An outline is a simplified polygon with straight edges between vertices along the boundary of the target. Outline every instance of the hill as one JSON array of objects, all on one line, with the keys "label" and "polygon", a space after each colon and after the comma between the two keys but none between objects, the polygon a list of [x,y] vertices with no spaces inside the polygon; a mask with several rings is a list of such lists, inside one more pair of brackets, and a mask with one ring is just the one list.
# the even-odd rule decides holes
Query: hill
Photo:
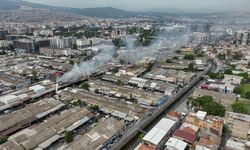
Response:
[{"label": "hill", "polygon": [[55,7],[41,4],[33,3],[22,0],[0,0],[0,10],[5,10],[5,11],[9,10],[13,10],[20,9],[22,5],[23,6],[31,7],[35,9],[47,9],[57,11],[62,11],[71,13],[75,13],[80,15],[94,17],[127,17],[134,16],[138,15],[138,13],[132,12],[127,11],[110,7],[106,7],[90,8],[81,9],[77,8],[61,7]]}]

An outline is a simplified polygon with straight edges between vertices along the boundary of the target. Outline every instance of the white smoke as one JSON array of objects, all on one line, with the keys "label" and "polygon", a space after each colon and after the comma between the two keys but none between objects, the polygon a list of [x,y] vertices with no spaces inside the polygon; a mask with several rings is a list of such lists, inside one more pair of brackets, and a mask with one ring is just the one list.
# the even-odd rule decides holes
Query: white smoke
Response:
[{"label": "white smoke", "polygon": [[112,47],[106,47],[101,50],[101,52],[96,55],[92,60],[83,62],[80,64],[75,64],[73,68],[68,72],[61,77],[58,81],[59,82],[72,82],[78,80],[79,78],[87,76],[92,74],[93,73],[99,68],[106,65],[106,63],[107,63],[112,60],[115,52],[114,49],[113,45]]},{"label": "white smoke", "polygon": [[149,58],[164,57],[171,53],[172,53],[188,43],[190,37],[190,33],[182,33],[174,35],[172,34],[174,33],[160,32],[152,42],[152,44],[148,46],[144,47],[140,46],[136,46],[136,42],[135,37],[127,37],[125,40],[126,44],[126,49],[120,50],[117,52],[119,56],[118,58],[124,60],[129,63],[131,64],[135,64],[137,63],[144,58],[148,57]]},{"label": "white smoke", "polygon": [[137,39],[136,40],[136,36],[128,36],[125,38],[126,48],[127,50],[131,50],[136,48],[135,43]]},{"label": "white smoke", "polygon": [[[190,34],[184,33],[186,34],[182,34],[175,36],[168,35],[168,33],[161,33],[153,40],[151,45],[146,47],[139,46],[139,47],[135,45],[136,39],[136,38],[132,36],[126,38],[125,41],[127,45],[125,50],[118,50],[117,53],[118,55],[117,60],[122,59],[132,64],[136,64],[137,63],[141,60],[146,57],[151,58],[155,58],[159,56],[164,57],[170,53],[173,53],[173,50],[175,50],[186,44]],[[83,62],[79,65],[75,64],[73,68],[59,79],[58,82],[73,82],[77,80],[82,77],[90,75],[95,72],[97,71],[97,69],[105,65],[112,60],[114,60],[114,56],[115,52],[114,46],[110,47],[109,45],[108,47],[104,45],[99,47],[103,48],[101,52],[96,55],[93,59],[89,61]]]}]

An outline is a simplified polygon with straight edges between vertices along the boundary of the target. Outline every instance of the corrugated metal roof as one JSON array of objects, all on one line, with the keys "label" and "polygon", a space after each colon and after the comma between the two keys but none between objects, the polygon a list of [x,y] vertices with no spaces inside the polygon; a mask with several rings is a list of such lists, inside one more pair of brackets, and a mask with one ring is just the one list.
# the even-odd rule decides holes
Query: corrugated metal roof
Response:
[{"label": "corrugated metal roof", "polygon": [[60,103],[62,104],[60,104],[53,108],[41,113],[36,115],[37,118],[41,118],[53,112],[54,112],[64,106],[66,105],[64,104]]},{"label": "corrugated metal roof", "polygon": [[191,144],[192,143],[195,141],[196,137],[196,135],[182,130],[177,130],[173,133],[173,137],[181,138],[182,139],[187,142]]},{"label": "corrugated metal roof", "polygon": [[119,111],[114,111],[112,114],[112,115],[120,118],[123,119],[128,115]]},{"label": "corrugated metal roof", "polygon": [[61,138],[60,137],[60,136],[56,134],[56,135],[53,136],[42,143],[41,144],[40,143],[38,147],[42,149],[44,149],[48,148],[51,144]]},{"label": "corrugated metal roof", "polygon": [[159,143],[165,135],[169,132],[176,122],[172,120],[164,118],[159,121],[161,122],[158,122],[156,126],[152,127],[154,128],[150,130],[143,139],[145,141],[147,141],[155,145],[158,145]]},{"label": "corrugated metal roof", "polygon": [[67,128],[67,131],[73,131],[74,130],[83,124],[87,122],[90,118],[89,117],[85,117],[83,118],[70,126]]},{"label": "corrugated metal roof", "polygon": [[175,148],[177,150],[185,150],[185,149],[187,145],[187,143],[181,140],[171,137],[167,142],[165,145],[168,147],[168,146],[172,148]]}]

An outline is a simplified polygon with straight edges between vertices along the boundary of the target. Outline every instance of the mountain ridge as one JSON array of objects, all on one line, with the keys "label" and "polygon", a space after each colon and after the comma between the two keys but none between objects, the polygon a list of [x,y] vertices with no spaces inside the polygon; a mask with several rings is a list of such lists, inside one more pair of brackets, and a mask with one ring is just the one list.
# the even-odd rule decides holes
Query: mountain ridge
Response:
[{"label": "mountain ridge", "polygon": [[[116,18],[127,17],[144,16],[142,15],[149,16],[156,16],[160,17],[165,16],[173,16],[188,15],[186,16],[193,15],[197,15],[196,13],[184,13],[180,11],[173,12],[173,10],[169,12],[156,11],[144,12],[136,12],[124,10],[112,7],[105,7],[85,8],[79,8],[63,7],[51,6],[43,4],[29,2],[24,0],[0,0],[0,10],[11,10],[20,9],[22,5],[23,6],[31,7],[35,9],[46,9],[50,10],[59,11],[70,13],[74,13],[79,15],[92,17],[107,18]],[[211,13],[199,13],[198,15],[202,15],[206,16],[207,15],[211,15]],[[216,14],[220,14],[218,13],[213,13]]]},{"label": "mountain ridge", "polygon": [[84,9],[78,8],[62,7],[58,7],[41,4],[29,2],[22,0],[0,0],[1,5],[0,6],[0,10],[4,10],[4,11],[20,9],[22,6],[31,7],[35,9],[47,9],[57,11],[62,11],[70,13],[74,13],[85,16],[96,17],[128,17],[132,16],[141,15],[141,13],[132,12],[124,10],[111,7],[105,7],[87,8],[82,8]]}]

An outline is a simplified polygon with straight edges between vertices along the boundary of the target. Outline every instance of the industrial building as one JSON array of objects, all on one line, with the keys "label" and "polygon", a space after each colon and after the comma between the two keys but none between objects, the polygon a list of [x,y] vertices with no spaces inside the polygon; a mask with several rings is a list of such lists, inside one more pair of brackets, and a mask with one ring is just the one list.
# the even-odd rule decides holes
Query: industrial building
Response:
[{"label": "industrial building", "polygon": [[156,106],[158,107],[159,101],[164,96],[158,93],[148,92],[140,89],[136,89],[136,91],[134,88],[124,87],[113,84],[107,83],[109,82],[105,82],[98,80],[92,80],[94,81],[90,81],[91,91],[98,91],[98,93],[102,93],[102,94],[111,96],[112,97],[120,98],[124,98],[128,100],[134,101],[136,102],[143,107],[147,107],[148,108]]},{"label": "industrial building", "polygon": [[109,148],[109,145],[112,144],[114,139],[120,135],[125,131],[125,125],[124,121],[120,120],[120,121],[116,119],[111,117],[112,118],[105,119],[99,123],[98,123],[96,127],[95,127],[85,134],[81,136],[78,140],[75,141],[68,147],[64,149],[68,150],[88,150],[105,149]]},{"label": "industrial building", "polygon": [[148,147],[152,149],[158,150],[164,148],[165,144],[170,137],[172,133],[173,133],[176,128],[176,121],[171,120],[169,119],[163,118],[143,137],[142,142],[142,147]]},{"label": "industrial building", "polygon": [[17,90],[23,88],[24,88],[31,84],[31,83],[30,79],[26,79],[22,77],[10,74],[4,73],[0,73],[0,83],[10,88],[11,89]]},{"label": "industrial building", "polygon": [[0,145],[0,149],[23,149],[21,148],[30,149],[45,149],[55,142],[64,137],[64,132],[67,131],[72,131],[78,128],[83,125],[90,120],[93,116],[91,112],[86,109],[80,108],[71,108],[73,109],[66,110],[57,115],[55,115],[49,118],[43,122],[33,127],[27,128],[9,137],[9,138],[8,142],[4,143],[5,144]]},{"label": "industrial building", "polygon": [[14,112],[0,117],[0,135],[10,135],[26,127],[27,127],[33,123],[40,120],[45,117],[53,113],[54,113],[64,107],[64,104],[59,101],[52,99],[54,98],[50,98],[48,99],[44,99],[38,102],[32,104],[20,110],[18,110]]},{"label": "industrial building", "polygon": [[191,72],[186,72],[179,70],[166,69],[162,68],[156,68],[154,69],[148,73],[144,75],[145,78],[150,79],[163,81],[165,82],[174,84],[184,86],[188,84],[192,81],[195,76],[195,73]]},{"label": "industrial building", "polygon": [[4,113],[4,111],[9,110],[14,107],[24,104],[27,101],[41,97],[46,95],[47,94],[52,92],[55,91],[56,85],[55,87],[55,83],[49,80],[45,80],[40,82],[39,82],[36,84],[18,91],[11,92],[11,93],[0,96],[0,113]]},{"label": "industrial building", "polygon": [[123,119],[128,121],[132,121],[136,118],[140,117],[145,111],[139,106],[135,104],[131,104],[124,102],[122,102],[116,99],[112,98],[108,98],[104,96],[92,93],[87,92],[79,89],[72,89],[68,88],[68,89],[61,91],[58,94],[64,99],[72,98],[75,99],[80,100],[90,105],[95,105],[99,106],[100,110],[101,111],[107,114],[109,114],[118,118]]}]

